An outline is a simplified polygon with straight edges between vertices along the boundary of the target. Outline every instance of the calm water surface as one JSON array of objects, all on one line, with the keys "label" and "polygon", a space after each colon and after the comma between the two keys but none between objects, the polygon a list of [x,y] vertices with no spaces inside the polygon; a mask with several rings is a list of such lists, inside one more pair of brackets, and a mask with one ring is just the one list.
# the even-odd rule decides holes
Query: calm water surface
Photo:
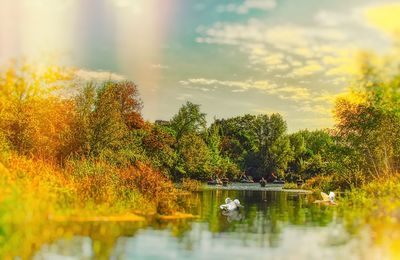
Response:
[{"label": "calm water surface", "polygon": [[[353,235],[346,231],[335,208],[311,203],[316,199],[311,195],[273,190],[259,190],[258,185],[251,186],[239,185],[235,190],[221,189],[211,189],[194,193],[181,199],[189,212],[199,217],[194,220],[152,221],[142,223],[55,223],[38,226],[36,232],[40,232],[44,239],[22,246],[19,250],[32,250],[32,256],[36,259],[224,259],[380,259],[384,257],[372,251],[367,231]],[[238,198],[245,207],[225,216],[218,207],[226,197]],[[22,239],[31,239],[27,233]]]}]

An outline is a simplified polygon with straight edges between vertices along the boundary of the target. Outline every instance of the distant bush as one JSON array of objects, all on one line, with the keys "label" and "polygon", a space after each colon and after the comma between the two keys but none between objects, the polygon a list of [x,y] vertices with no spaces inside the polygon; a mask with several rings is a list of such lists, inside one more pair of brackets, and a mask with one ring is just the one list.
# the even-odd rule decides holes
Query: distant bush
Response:
[{"label": "distant bush", "polygon": [[302,187],[300,187],[295,183],[288,182],[284,184],[282,188],[285,189],[298,189]]},{"label": "distant bush", "polygon": [[203,185],[201,181],[194,180],[189,178],[186,178],[182,179],[182,186],[181,186],[183,190],[190,191],[197,191],[201,190]]},{"label": "distant bush", "polygon": [[337,187],[333,181],[333,176],[329,175],[325,175],[327,176],[316,176],[307,180],[303,185],[303,188],[313,190],[326,191],[335,190]]},{"label": "distant bush", "polygon": [[307,180],[304,185],[304,188],[316,190],[343,190],[341,191],[350,190],[353,188],[362,187],[366,182],[366,178],[362,172],[358,172],[356,171],[348,173],[344,171],[340,173],[334,173],[327,175],[318,175]]}]

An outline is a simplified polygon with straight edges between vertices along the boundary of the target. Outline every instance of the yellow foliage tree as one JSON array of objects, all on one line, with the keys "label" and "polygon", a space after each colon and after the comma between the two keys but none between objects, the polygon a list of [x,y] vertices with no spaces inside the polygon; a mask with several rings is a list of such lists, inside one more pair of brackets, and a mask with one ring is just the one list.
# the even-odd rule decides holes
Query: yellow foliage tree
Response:
[{"label": "yellow foliage tree", "polygon": [[20,154],[25,154],[38,156],[44,158],[51,158],[57,155],[56,148],[60,146],[65,131],[68,125],[70,114],[70,102],[64,100],[56,96],[57,92],[67,86],[68,81],[72,79],[72,70],[66,69],[56,66],[33,66],[26,62],[14,62],[0,73],[0,131],[9,143],[11,147]]}]

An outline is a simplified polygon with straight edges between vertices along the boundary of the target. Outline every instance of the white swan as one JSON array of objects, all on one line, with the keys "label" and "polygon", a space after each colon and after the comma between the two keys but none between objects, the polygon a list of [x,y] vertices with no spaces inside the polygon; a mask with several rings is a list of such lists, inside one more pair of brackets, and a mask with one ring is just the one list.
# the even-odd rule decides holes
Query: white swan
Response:
[{"label": "white swan", "polygon": [[236,198],[233,202],[235,203],[237,207],[242,207],[242,205],[241,205],[239,200],[237,199]]},{"label": "white swan", "polygon": [[239,200],[237,199],[236,199],[232,201],[229,197],[225,199],[225,204],[220,205],[220,209],[224,210],[231,211],[238,209],[240,207],[242,207]]},{"label": "white swan", "polygon": [[335,193],[331,191],[329,194],[329,195],[323,192],[321,192],[321,194],[322,200],[317,200],[313,202],[315,203],[320,203],[327,204],[336,205],[336,202],[334,201],[335,197]]},{"label": "white swan", "polygon": [[335,197],[335,193],[331,191],[328,196],[331,203],[336,203],[334,201]]}]

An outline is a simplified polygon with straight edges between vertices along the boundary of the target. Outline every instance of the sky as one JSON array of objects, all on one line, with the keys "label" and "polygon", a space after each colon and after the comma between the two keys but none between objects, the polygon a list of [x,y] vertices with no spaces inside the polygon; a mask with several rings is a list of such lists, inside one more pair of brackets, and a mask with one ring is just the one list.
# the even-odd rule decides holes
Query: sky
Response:
[{"label": "sky", "polygon": [[127,79],[137,83],[144,104],[143,117],[149,121],[170,119],[187,100],[201,105],[201,110],[207,114],[208,121],[247,114],[280,113],[287,122],[289,131],[333,127],[332,111],[335,97],[346,90],[350,80],[356,73],[357,56],[362,49],[384,54],[394,45],[396,32],[400,30],[400,1],[370,0],[234,0],[230,1],[194,0],[0,0],[0,65],[6,66],[11,59],[30,58],[38,60],[50,59],[58,64],[77,68],[77,75],[88,80]]}]

